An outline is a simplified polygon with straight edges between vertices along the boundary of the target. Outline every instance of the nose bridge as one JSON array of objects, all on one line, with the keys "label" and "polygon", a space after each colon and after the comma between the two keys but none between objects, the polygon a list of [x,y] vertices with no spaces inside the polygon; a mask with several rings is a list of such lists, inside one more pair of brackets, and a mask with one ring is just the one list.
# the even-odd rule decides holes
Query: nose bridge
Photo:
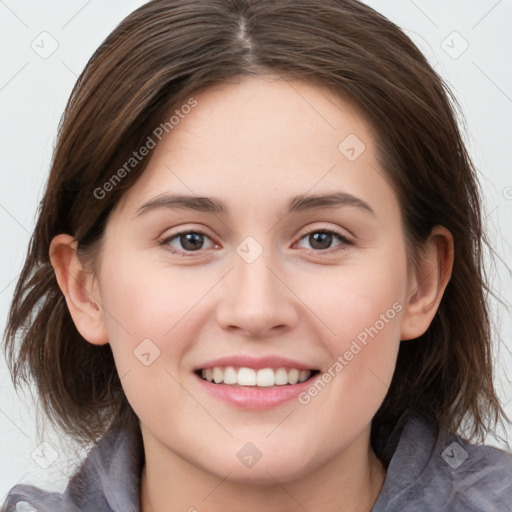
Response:
[{"label": "nose bridge", "polygon": [[[262,299],[266,304],[271,299],[275,290],[275,277],[269,269],[269,267],[276,266],[274,251],[272,245],[272,237],[265,238],[262,245],[252,236],[246,236],[236,248],[233,262],[234,266],[233,279],[236,280],[235,286],[239,299],[256,304]],[[261,241],[262,237],[257,237]]]},{"label": "nose bridge", "polygon": [[276,278],[269,269],[272,265],[271,259],[268,254],[268,250],[266,255],[261,255],[256,261],[249,263],[241,258],[235,263],[234,274],[234,278],[238,282],[235,284],[239,301],[245,302],[247,306],[254,303],[254,306],[260,307],[265,304],[269,304],[275,298],[275,294],[279,292],[276,288]]},{"label": "nose bridge", "polygon": [[227,277],[218,316],[219,323],[226,328],[232,328],[237,327],[248,333],[261,335],[275,327],[290,326],[296,322],[296,315],[290,294],[271,269],[277,267],[271,249],[260,249],[260,254],[256,255],[256,248],[249,239],[246,246],[242,241],[233,259],[233,269]]}]

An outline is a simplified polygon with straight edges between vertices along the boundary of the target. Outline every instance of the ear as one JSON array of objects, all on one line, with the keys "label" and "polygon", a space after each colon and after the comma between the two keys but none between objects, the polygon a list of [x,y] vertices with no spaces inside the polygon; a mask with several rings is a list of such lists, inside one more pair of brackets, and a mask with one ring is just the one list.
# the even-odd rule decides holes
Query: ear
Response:
[{"label": "ear", "polygon": [[453,267],[454,251],[453,237],[447,229],[441,226],[436,226],[432,231],[425,244],[416,267],[411,269],[407,299],[404,308],[404,314],[402,318],[401,339],[405,340],[417,338],[426,332],[436,313],[447,285],[450,279]]},{"label": "ear", "polygon": [[55,272],[58,284],[65,298],[70,314],[79,333],[89,342],[96,345],[102,345],[108,343],[108,338],[103,316],[103,309],[99,300],[97,281],[93,272],[84,268],[77,254],[78,242],[68,234],[61,234],[54,237],[50,245],[50,260]]}]

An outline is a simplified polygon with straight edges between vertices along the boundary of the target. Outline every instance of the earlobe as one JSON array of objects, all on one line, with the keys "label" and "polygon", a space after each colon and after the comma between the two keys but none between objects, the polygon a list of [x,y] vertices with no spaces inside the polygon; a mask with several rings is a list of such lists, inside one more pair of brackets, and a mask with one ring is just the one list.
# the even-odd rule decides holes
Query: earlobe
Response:
[{"label": "earlobe", "polygon": [[424,249],[416,267],[412,271],[409,288],[402,319],[401,339],[404,340],[417,338],[426,332],[436,313],[447,285],[450,279],[453,265],[454,255],[453,237],[447,229],[441,226],[435,226],[425,244]]},{"label": "earlobe", "polygon": [[64,296],[70,313],[77,329],[84,338],[89,342],[96,345],[102,345],[108,343],[108,338],[104,322],[103,309],[98,297],[96,276],[91,272],[85,269],[77,254],[77,242],[71,235],[61,234],[54,237],[50,245],[50,260],[55,272],[58,284]]}]

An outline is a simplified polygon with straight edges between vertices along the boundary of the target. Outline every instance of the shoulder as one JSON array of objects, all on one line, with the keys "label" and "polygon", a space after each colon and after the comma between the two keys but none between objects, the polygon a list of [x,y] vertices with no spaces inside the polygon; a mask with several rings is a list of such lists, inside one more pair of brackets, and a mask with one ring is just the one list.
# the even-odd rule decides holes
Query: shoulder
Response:
[{"label": "shoulder", "polygon": [[416,418],[410,420],[405,426],[388,468],[388,473],[379,497],[372,512],[381,512],[395,510],[406,512],[512,512],[512,455],[502,450],[490,446],[473,444],[443,430],[439,430],[422,420]]},{"label": "shoulder", "polygon": [[126,430],[116,430],[108,431],[91,450],[86,458],[70,480],[63,494],[44,491],[31,485],[18,485],[12,488],[1,507],[0,512],[138,512],[140,476],[143,460],[143,449],[140,434]]},{"label": "shoulder", "polygon": [[471,510],[480,512],[489,511],[497,512],[499,511],[508,512],[512,511],[512,454],[490,446],[470,444],[454,436],[447,436],[446,448],[440,453],[445,464],[441,466],[446,477],[450,479],[454,492],[460,496],[461,503],[467,503]]},{"label": "shoulder", "polygon": [[0,509],[0,512],[55,512],[62,510],[62,494],[54,492],[46,492],[33,486],[27,485],[17,485],[11,489]]}]

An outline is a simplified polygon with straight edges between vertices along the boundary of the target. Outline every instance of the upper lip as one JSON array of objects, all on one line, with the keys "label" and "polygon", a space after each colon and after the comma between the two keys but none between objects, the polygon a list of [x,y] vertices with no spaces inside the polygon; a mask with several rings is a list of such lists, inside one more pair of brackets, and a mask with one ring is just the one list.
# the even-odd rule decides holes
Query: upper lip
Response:
[{"label": "upper lip", "polygon": [[305,370],[314,370],[315,368],[310,365],[285,357],[272,355],[261,357],[257,357],[242,355],[238,355],[234,356],[229,356],[220,358],[206,362],[196,367],[193,371],[216,367],[226,367],[231,366],[240,368],[241,367],[245,367],[254,369],[273,368],[279,368],[284,367],[292,369]]}]

